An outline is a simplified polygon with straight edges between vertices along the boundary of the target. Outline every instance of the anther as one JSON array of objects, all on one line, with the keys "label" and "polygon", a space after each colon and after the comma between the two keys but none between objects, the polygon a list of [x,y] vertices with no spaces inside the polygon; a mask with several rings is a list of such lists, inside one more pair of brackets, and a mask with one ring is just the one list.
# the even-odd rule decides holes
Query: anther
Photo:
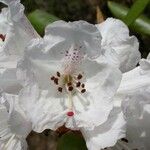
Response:
[{"label": "anther", "polygon": [[7,35],[0,34],[0,37],[4,43],[6,36]]},{"label": "anther", "polygon": [[55,78],[54,81],[55,84],[58,85],[58,78]]},{"label": "anther", "polygon": [[77,82],[76,85],[76,87],[80,87],[81,83],[79,82]]},{"label": "anther", "polygon": [[85,84],[82,84],[81,87],[84,88],[85,86]]},{"label": "anther", "polygon": [[86,89],[82,89],[81,92],[81,93],[85,93],[86,91]]},{"label": "anther", "polygon": [[52,75],[51,80],[54,80],[56,78],[53,76]]},{"label": "anther", "polygon": [[63,88],[62,87],[58,87],[58,91],[61,92],[62,92]]},{"label": "anther", "polygon": [[60,77],[60,73],[58,72],[57,71],[57,76]]},{"label": "anther", "polygon": [[72,91],[73,89],[72,85],[71,87],[70,85],[68,88],[68,91]]},{"label": "anther", "polygon": [[80,73],[77,77],[78,81],[79,80],[83,77],[82,76]]},{"label": "anther", "polygon": [[67,116],[72,117],[74,114],[74,112],[70,111],[71,112],[67,112]]}]

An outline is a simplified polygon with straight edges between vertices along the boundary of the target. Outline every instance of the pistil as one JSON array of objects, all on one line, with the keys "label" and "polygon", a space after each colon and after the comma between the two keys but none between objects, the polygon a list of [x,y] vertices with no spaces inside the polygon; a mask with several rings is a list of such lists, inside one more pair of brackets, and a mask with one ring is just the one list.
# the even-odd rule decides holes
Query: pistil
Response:
[{"label": "pistil", "polygon": [[81,83],[81,79],[83,78],[83,75],[79,73],[77,76],[71,75],[61,74],[61,73],[57,71],[55,76],[51,76],[51,78],[50,78],[56,86],[58,86],[57,88],[58,92],[62,93],[66,91],[66,92],[68,96],[69,105],[68,107],[69,111],[67,112],[67,116],[70,117],[74,116],[73,107],[73,100],[72,98],[74,93],[79,92],[82,94],[86,92],[85,85],[84,83]]}]

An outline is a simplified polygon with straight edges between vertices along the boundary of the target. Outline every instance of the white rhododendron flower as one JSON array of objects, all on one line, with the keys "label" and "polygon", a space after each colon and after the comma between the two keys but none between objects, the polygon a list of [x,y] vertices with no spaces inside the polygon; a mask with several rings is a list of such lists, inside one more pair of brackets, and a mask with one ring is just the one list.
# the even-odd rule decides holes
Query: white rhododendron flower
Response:
[{"label": "white rhododendron flower", "polygon": [[[137,38],[134,36],[129,36],[129,30],[127,26],[120,20],[111,18],[108,18],[107,20],[100,24],[98,24],[96,25],[100,32],[102,36],[102,49],[108,54],[110,55],[106,56],[113,62],[111,63],[115,63],[116,62],[112,60],[114,59],[115,60],[118,58],[119,60],[119,66],[121,71],[124,72],[128,71],[132,69],[136,66],[140,59],[139,44]],[[119,57],[115,58],[116,55],[112,55],[114,52],[111,51],[115,51]]]},{"label": "white rhododendron flower", "polygon": [[25,48],[31,39],[40,37],[32,27],[30,23],[27,19],[24,14],[24,7],[20,2],[19,0],[2,0],[4,1],[0,1],[0,2],[4,2],[9,7],[7,8],[3,8],[1,13],[0,14],[0,89],[4,90],[6,92],[13,93],[17,93],[21,86],[17,80],[16,77],[16,70],[17,62],[20,57],[23,53]]},{"label": "white rhododendron flower", "polygon": [[123,78],[119,89],[116,95],[116,99],[118,99],[118,103],[122,101],[122,106],[127,122],[127,138],[131,144],[136,145],[134,144],[139,143],[140,146],[141,144],[141,148],[139,147],[135,147],[140,150],[146,149],[150,149],[150,145],[149,141],[150,137],[150,91],[150,53],[147,59],[142,59],[140,62],[140,66],[128,72],[123,74]]},{"label": "white rhododendron flower", "polygon": [[0,104],[0,149],[3,150],[26,150],[27,148],[26,138],[29,133],[30,133],[32,129],[32,125],[30,121],[27,118],[25,114],[20,107],[18,103],[18,96],[14,95],[7,94],[3,94],[3,95],[0,99],[1,103]]},{"label": "white rhododendron flower", "polygon": [[[120,106],[114,107],[113,97],[119,86],[121,79],[121,73],[118,68],[113,67],[109,62],[97,59],[97,58],[101,53],[101,49],[100,45],[101,41],[101,37],[98,30],[95,26],[84,21],[72,22],[67,23],[63,21],[58,21],[53,23],[46,28],[46,34],[43,39],[33,40],[31,44],[25,52],[24,59],[19,62],[17,76],[28,84],[20,94],[20,104],[28,116],[32,120],[34,120],[34,131],[40,132],[46,129],[50,129],[55,130],[64,125],[68,128],[74,130],[78,129],[83,133],[89,150],[98,150],[115,144],[117,140],[125,136],[125,122]],[[35,117],[38,111],[42,113]]]}]

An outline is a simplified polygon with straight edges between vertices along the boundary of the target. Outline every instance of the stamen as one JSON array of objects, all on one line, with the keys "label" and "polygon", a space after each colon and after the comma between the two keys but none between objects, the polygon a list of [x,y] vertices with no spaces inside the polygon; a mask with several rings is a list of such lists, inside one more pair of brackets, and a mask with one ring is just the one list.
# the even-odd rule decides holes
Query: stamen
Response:
[{"label": "stamen", "polygon": [[72,117],[74,114],[74,112],[72,111],[68,112],[67,111],[67,116]]},{"label": "stamen", "polygon": [[54,81],[55,84],[58,85],[58,78],[55,78]]},{"label": "stamen", "polygon": [[61,92],[62,92],[63,88],[62,87],[58,87],[58,91]]},{"label": "stamen", "polygon": [[0,40],[1,38],[4,43],[6,36],[7,35],[0,34]]},{"label": "stamen", "polygon": [[80,73],[77,77],[78,80],[82,79],[82,77],[83,77]]},{"label": "stamen", "polygon": [[52,75],[51,80],[54,80],[56,78],[53,76]]},{"label": "stamen", "polygon": [[82,89],[81,92],[81,93],[85,93],[86,91],[86,89]]},{"label": "stamen", "polygon": [[81,83],[82,82],[77,82],[76,85],[76,87],[80,87]]},{"label": "stamen", "polygon": [[73,91],[73,87],[71,86],[69,86],[68,89],[68,91]]},{"label": "stamen", "polygon": [[81,87],[84,88],[85,86],[85,84],[82,84]]},{"label": "stamen", "polygon": [[58,72],[57,71],[57,76],[60,77],[60,73]]}]

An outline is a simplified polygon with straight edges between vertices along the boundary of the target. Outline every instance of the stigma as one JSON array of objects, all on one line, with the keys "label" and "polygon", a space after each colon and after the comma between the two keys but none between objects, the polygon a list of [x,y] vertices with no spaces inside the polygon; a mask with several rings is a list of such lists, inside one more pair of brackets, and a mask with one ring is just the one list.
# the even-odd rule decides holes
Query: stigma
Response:
[{"label": "stigma", "polygon": [[67,116],[71,117],[74,116],[74,112],[73,111],[69,111],[68,113],[67,111]]}]

